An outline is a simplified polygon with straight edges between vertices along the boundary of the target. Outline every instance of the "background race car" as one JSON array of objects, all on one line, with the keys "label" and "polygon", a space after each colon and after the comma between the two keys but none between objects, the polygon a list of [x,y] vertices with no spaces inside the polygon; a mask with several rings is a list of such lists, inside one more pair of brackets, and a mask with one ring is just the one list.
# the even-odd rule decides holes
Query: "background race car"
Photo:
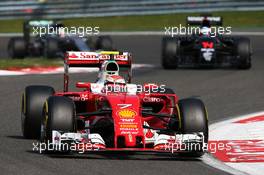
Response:
[{"label": "background race car", "polygon": [[[164,152],[171,153],[178,152],[196,157],[202,155],[208,141],[208,121],[206,109],[204,104],[201,100],[194,98],[183,99],[179,100],[173,90],[161,85],[148,83],[144,85],[131,84],[131,54],[126,52],[122,53],[116,52],[69,52],[65,62],[64,92],[55,92],[53,88],[48,86],[27,86],[22,97],[22,122],[23,134],[25,138],[30,138],[39,139],[44,143],[54,145],[54,149],[45,151],[58,152],[72,152],[103,151],[109,150],[116,151],[141,151]],[[77,82],[76,87],[85,90],[79,91],[68,91],[68,84],[69,80],[68,69],[75,66],[80,67],[101,67],[96,82]],[[122,78],[120,67],[127,68],[121,72],[130,78]],[[65,150],[65,144],[69,145]]]},{"label": "background race car", "polygon": [[189,28],[193,26],[201,26],[192,29],[192,34],[183,36],[169,37],[164,37],[162,41],[162,66],[166,69],[174,69],[181,65],[202,66],[217,67],[227,65],[240,69],[249,69],[251,66],[251,53],[252,55],[250,40],[246,37],[233,36],[227,35],[223,35],[217,31],[217,27],[211,27],[214,26],[222,26],[222,17],[200,16],[195,17],[190,15],[187,19],[187,25]]},{"label": "background race car", "polygon": [[113,50],[113,42],[109,36],[100,36],[97,38],[90,36],[85,36],[81,37],[76,34],[69,34],[64,32],[64,26],[61,22],[53,20],[26,20],[23,25],[23,37],[14,37],[9,40],[8,47],[8,53],[11,58],[23,58],[29,56],[36,57],[43,56],[47,58],[52,58],[63,57],[66,51],[83,51],[106,50]]}]

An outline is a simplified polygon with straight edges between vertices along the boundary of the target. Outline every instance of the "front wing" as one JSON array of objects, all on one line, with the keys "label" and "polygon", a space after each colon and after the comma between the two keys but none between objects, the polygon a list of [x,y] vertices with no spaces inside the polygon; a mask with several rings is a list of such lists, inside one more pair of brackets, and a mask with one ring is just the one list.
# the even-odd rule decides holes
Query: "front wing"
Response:
[{"label": "front wing", "polygon": [[98,151],[100,152],[107,151],[120,151],[143,152],[152,152],[167,153],[190,152],[201,152],[205,151],[206,145],[204,138],[202,133],[184,134],[175,134],[174,136],[162,134],[157,135],[157,136],[153,141],[152,147],[124,148],[107,148],[103,139],[99,134],[93,133],[92,134],[88,133],[61,133],[57,131],[52,131],[52,141],[47,143],[46,151],[51,152],[77,153],[86,153]]}]

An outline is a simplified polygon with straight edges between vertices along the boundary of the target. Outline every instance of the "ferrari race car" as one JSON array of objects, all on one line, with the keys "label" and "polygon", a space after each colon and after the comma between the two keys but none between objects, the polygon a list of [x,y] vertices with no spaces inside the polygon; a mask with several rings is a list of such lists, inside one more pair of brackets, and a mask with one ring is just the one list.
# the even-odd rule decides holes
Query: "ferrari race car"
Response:
[{"label": "ferrari race car", "polygon": [[[8,47],[8,51],[9,57],[14,58],[23,58],[27,56],[39,57],[43,56],[47,58],[56,58],[61,57],[63,58],[66,51],[84,51],[107,50],[112,50],[113,44],[112,40],[109,36],[89,37],[80,37],[77,35],[71,35],[64,32],[64,26],[61,22],[52,20],[29,20],[24,22],[23,27],[23,37],[14,37],[9,40]],[[42,32],[46,31],[45,34],[40,34],[42,30]]]},{"label": "ferrari race car", "polygon": [[213,30],[211,25],[218,26],[222,25],[222,17],[216,17],[200,16],[196,17],[189,16],[187,19],[187,26],[197,26],[197,30],[193,34],[174,37],[164,37],[162,41],[162,64],[163,68],[168,69],[174,69],[181,65],[193,66],[202,67],[219,67],[225,65],[240,69],[249,69],[251,66],[251,47],[249,38],[219,34],[216,30]]},{"label": "ferrari race car", "polygon": [[[67,52],[67,56],[65,59],[64,92],[55,92],[53,88],[48,86],[38,85],[27,86],[22,96],[22,129],[24,138],[37,139],[48,145],[45,150],[49,152],[76,153],[87,153],[93,151],[143,151],[172,153],[176,152],[193,156],[199,156],[204,153],[208,140],[208,120],[205,106],[201,100],[193,98],[183,99],[179,100],[173,90],[157,84],[148,84],[140,85],[131,83],[131,54],[126,52]],[[77,91],[68,91],[69,76],[68,69],[72,67],[99,67],[99,74],[96,82],[77,82],[76,87],[83,90]]]}]

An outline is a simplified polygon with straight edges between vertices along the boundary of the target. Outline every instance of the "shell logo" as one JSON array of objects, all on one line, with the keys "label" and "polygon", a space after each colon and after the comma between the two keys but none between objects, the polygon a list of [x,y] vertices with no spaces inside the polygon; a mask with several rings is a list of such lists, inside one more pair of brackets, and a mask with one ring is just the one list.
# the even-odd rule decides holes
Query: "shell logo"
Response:
[{"label": "shell logo", "polygon": [[120,118],[132,118],[138,114],[133,110],[129,109],[124,109],[117,112],[117,113]]}]

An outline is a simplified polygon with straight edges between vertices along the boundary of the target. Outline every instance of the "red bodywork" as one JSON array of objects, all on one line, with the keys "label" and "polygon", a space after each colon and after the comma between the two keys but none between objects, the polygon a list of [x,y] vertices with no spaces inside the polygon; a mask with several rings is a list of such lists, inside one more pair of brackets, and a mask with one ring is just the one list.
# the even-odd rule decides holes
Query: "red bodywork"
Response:
[{"label": "red bodywork", "polygon": [[[113,119],[115,136],[114,139],[114,147],[117,148],[117,138],[123,137],[125,141],[125,147],[133,148],[137,146],[137,140],[140,139],[145,147],[145,136],[143,132],[143,124],[145,120],[148,123],[150,127],[164,129],[167,123],[159,118],[153,116],[143,117],[141,113],[143,106],[158,106],[158,104],[160,109],[157,113],[167,114],[172,115],[175,111],[176,104],[179,99],[174,95],[155,94],[147,95],[144,93],[140,93],[136,95],[128,95],[125,93],[98,94],[92,94],[87,88],[85,91],[79,92],[75,92],[57,93],[56,95],[62,96],[66,96],[71,98],[75,101],[77,113],[82,112],[93,112],[105,107],[109,107],[112,109],[111,116],[105,116],[106,118],[110,117]],[[93,123],[93,121],[97,119],[97,115],[89,117],[89,123]],[[148,99],[160,99],[160,102],[143,102]],[[84,105],[86,111],[78,111],[78,105]],[[129,107],[123,108],[126,104]],[[123,112],[126,114],[119,114]],[[134,114],[129,114],[134,112]],[[167,121],[170,119],[168,117]],[[82,118],[82,116],[79,117]]]},{"label": "red bodywork", "polygon": [[[83,91],[75,92],[68,91],[68,84],[69,80],[68,72],[68,68],[74,66],[90,67],[94,66],[99,67],[103,61],[97,60],[92,61],[74,60],[69,60],[71,55],[69,53],[65,60],[66,65],[65,68],[64,92],[58,92],[54,95],[61,96],[66,96],[72,99],[75,103],[77,114],[96,112],[106,108],[111,109],[110,114],[100,115],[95,114],[88,117],[80,115],[79,119],[86,123],[94,124],[99,119],[105,119],[112,121],[114,130],[113,145],[107,147],[108,150],[117,150],[121,149],[125,150],[129,149],[136,150],[154,150],[154,147],[145,143],[145,138],[154,135],[150,132],[144,133],[144,127],[143,129],[144,121],[148,123],[149,127],[155,128],[166,129],[170,117],[162,119],[151,115],[143,116],[142,112],[145,108],[152,107],[153,113],[178,117],[177,112],[178,97],[174,94],[170,94],[162,92],[153,93],[145,92],[139,92],[135,94],[130,94],[126,92],[93,93],[91,90],[92,83],[87,82],[85,83],[82,82],[76,83],[76,87],[84,89]],[[120,67],[125,65],[129,68],[127,72],[130,76],[131,61],[130,58],[126,60],[116,60]],[[141,87],[147,89],[159,85],[146,84]],[[77,132],[85,132],[82,127],[77,128]]]}]

